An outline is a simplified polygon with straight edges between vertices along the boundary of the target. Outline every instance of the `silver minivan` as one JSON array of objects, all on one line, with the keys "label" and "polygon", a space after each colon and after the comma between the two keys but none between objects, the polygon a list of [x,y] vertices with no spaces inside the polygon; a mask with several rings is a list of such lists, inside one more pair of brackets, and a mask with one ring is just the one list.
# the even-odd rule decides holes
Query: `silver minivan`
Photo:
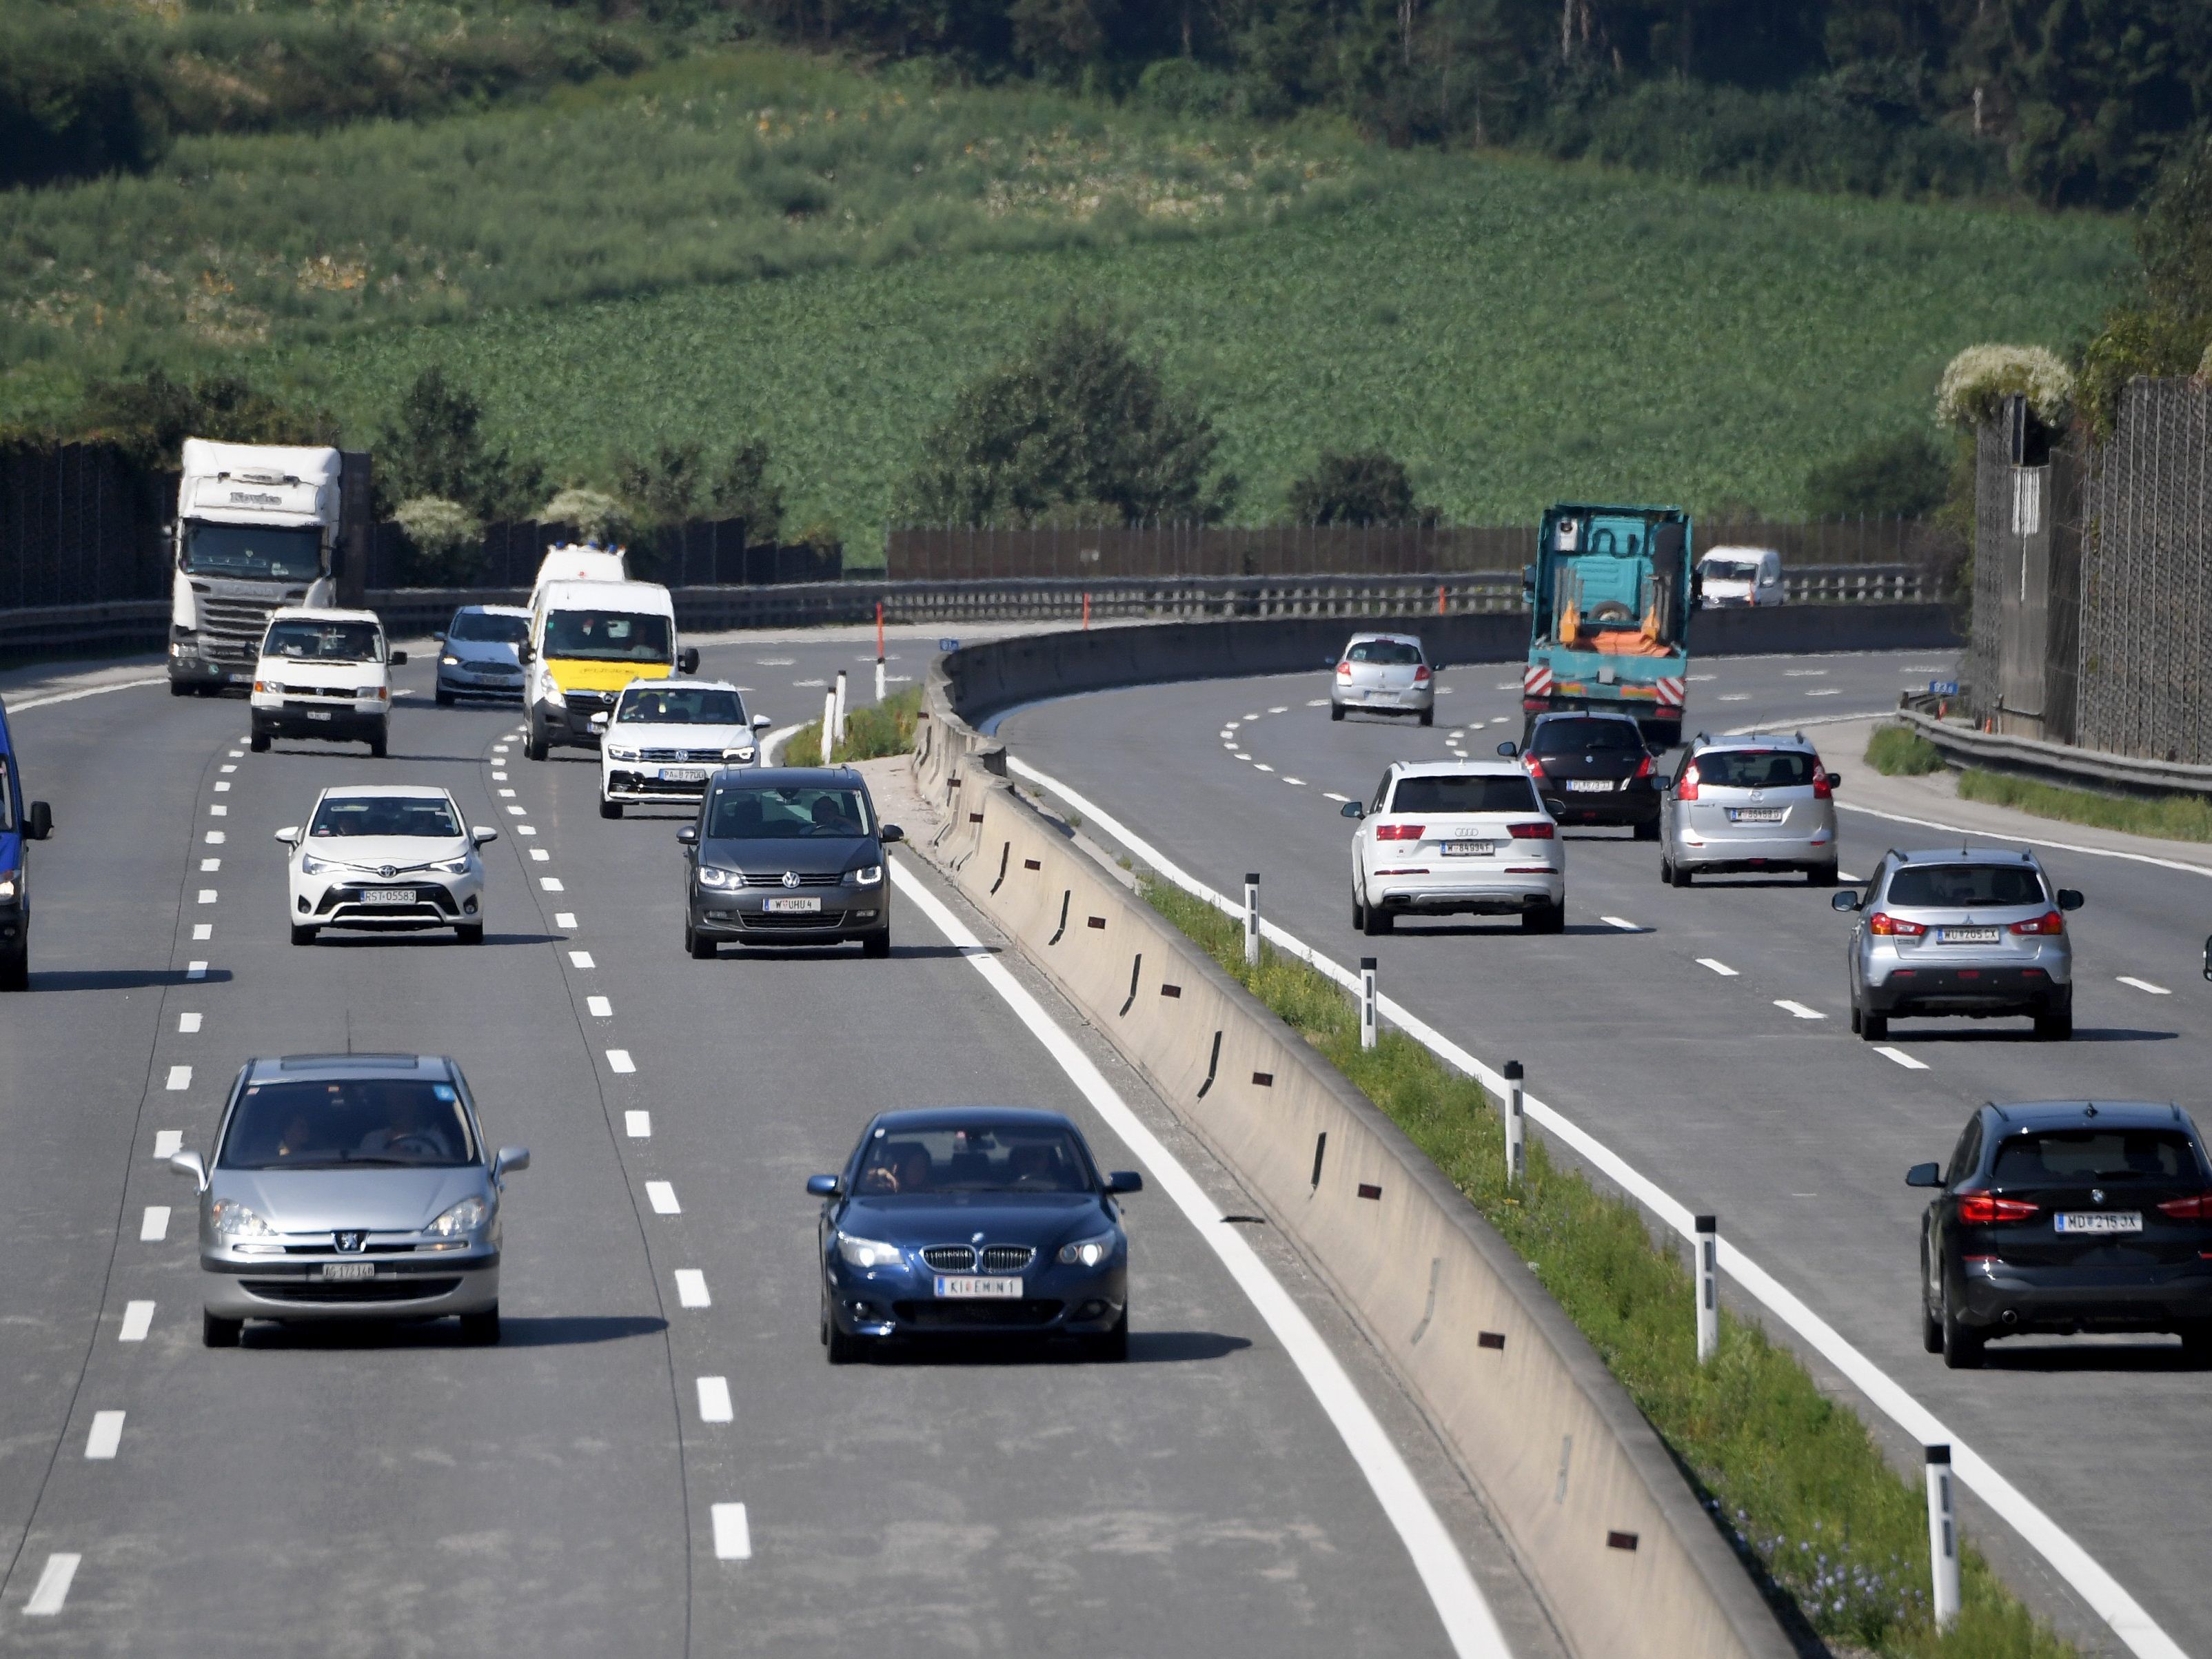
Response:
[{"label": "silver minivan", "polygon": [[2072,1036],[2071,951],[2064,914],[2081,908],[2084,896],[2071,889],[2055,889],[2033,853],[1954,847],[1940,851],[1886,854],[1862,893],[1839,891],[1831,901],[1837,910],[1858,914],[1847,949],[1852,1030],[1871,1042],[1886,1039],[1893,1017],[2030,1016],[2038,1038],[2064,1041]]},{"label": "silver minivan", "polygon": [[1670,886],[1687,887],[1695,873],[1803,872],[1814,885],[1833,885],[1838,878],[1837,819],[1832,795],[1842,777],[1825,769],[1815,750],[1801,734],[1732,736],[1717,738],[1700,733],[1688,744],[1661,802],[1661,876]]},{"label": "silver minivan", "polygon": [[1373,714],[1415,714],[1422,726],[1433,725],[1436,665],[1427,659],[1419,637],[1407,634],[1362,633],[1352,635],[1335,665],[1330,719],[1341,721],[1351,708]]}]

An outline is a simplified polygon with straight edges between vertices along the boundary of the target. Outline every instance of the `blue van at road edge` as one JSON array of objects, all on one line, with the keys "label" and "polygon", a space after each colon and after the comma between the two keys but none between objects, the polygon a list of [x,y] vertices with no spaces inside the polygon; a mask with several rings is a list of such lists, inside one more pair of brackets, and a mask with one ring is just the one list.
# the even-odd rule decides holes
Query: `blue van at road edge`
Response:
[{"label": "blue van at road edge", "polygon": [[0,704],[0,991],[27,988],[29,903],[27,883],[27,842],[47,839],[52,829],[52,811],[45,801],[23,802],[18,761],[6,721],[4,704]]}]

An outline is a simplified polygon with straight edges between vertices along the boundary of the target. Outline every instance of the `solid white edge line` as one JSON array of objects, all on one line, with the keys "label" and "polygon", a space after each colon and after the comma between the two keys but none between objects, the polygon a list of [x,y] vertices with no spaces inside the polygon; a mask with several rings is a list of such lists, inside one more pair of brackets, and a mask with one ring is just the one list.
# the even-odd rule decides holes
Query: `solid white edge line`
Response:
[{"label": "solid white edge line", "polygon": [[741,1503],[716,1503],[710,1507],[714,1553],[718,1559],[749,1559],[752,1553],[746,1506]]},{"label": "solid white edge line", "polygon": [[1879,1045],[1874,1048],[1874,1052],[1907,1069],[1918,1070],[1929,1070],[1925,1062],[1895,1047],[1885,1045]]},{"label": "solid white edge line", "polygon": [[166,684],[167,677],[164,675],[125,681],[36,698],[10,705],[12,712],[18,714],[44,707],[64,703],[125,690],[138,689]]},{"label": "solid white edge line", "polygon": [[1737,970],[1716,958],[1700,957],[1696,959],[1698,963],[1717,975],[1725,977],[1739,976]]},{"label": "solid white edge line", "polygon": [[48,1557],[23,1611],[26,1616],[43,1617],[59,1614],[82,1558],[77,1553],[54,1553]]},{"label": "solid white edge line", "polygon": [[1948,835],[1971,836],[1987,841],[2028,845],[2094,856],[2122,860],[2212,878],[2212,866],[2113,848],[2095,847],[1973,828],[1887,811],[1837,799],[1837,807],[1888,821],[1942,831]]},{"label": "solid white edge line", "polygon": [[727,1423],[733,1420],[733,1405],[726,1377],[720,1376],[697,1377],[696,1387],[699,1414],[703,1423]]},{"label": "solid white edge line", "polygon": [[[2185,1653],[2119,1583],[2043,1510],[1798,1297],[1723,1237],[1717,1263],[1753,1297],[1836,1367],[1883,1413],[1923,1443],[1950,1443],[1954,1466],[1961,1479],[2056,1570],[2140,1659],[2188,1659]],[[1524,1111],[1675,1231],[1694,1238],[1692,1211],[1583,1128],[1533,1097],[1523,1095]],[[1242,915],[1243,905],[1200,884],[1090,800],[1010,754],[1008,769],[1058,794],[1158,874],[1231,915]],[[1497,1096],[1504,1093],[1504,1077],[1387,996],[1377,1000],[1385,1018]],[[1358,976],[1262,917],[1262,936],[1348,989],[1356,988]]]},{"label": "solid white edge line", "polygon": [[2136,977],[2127,975],[2118,975],[2116,981],[2152,994],[2162,996],[2172,994],[2170,989]]},{"label": "solid white edge line", "polygon": [[1344,1442],[1407,1550],[1456,1653],[1466,1658],[1510,1654],[1500,1628],[1462,1556],[1399,1451],[1320,1334],[1239,1233],[1219,1224],[1220,1208],[1127,1105],[1083,1052],[1035,999],[919,878],[894,861],[890,872],[905,900],[917,907],[1024,1024],[1214,1252],[1283,1346]]}]

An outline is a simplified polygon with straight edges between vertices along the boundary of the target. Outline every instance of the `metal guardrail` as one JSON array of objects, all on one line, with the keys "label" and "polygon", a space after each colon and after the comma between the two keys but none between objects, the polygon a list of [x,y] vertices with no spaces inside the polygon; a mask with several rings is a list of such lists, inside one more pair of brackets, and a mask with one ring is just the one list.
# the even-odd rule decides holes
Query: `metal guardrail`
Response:
[{"label": "metal guardrail", "polygon": [[2145,793],[2212,795],[2212,765],[2172,762],[2092,750],[2021,736],[1986,732],[1942,719],[1911,705],[1909,699],[1898,711],[1899,720],[1924,738],[1949,761],[2021,775],[2072,787]]}]

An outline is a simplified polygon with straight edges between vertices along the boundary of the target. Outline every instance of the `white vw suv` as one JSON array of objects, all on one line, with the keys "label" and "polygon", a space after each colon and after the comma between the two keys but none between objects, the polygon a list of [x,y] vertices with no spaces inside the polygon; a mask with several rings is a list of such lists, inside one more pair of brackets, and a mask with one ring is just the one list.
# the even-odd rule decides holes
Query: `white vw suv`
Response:
[{"label": "white vw suv", "polygon": [[592,719],[601,735],[601,817],[618,819],[626,804],[669,803],[696,808],[711,776],[721,769],[759,764],[758,733],[770,723],[765,715],[748,717],[738,688],[728,683],[683,679],[640,679],[627,685],[612,709]]},{"label": "white vw suv", "polygon": [[1531,780],[1516,761],[1509,760],[1392,763],[1370,804],[1346,803],[1342,816],[1359,820],[1353,843],[1353,925],[1370,936],[1389,933],[1399,915],[1517,915],[1530,933],[1561,933],[1565,922],[1565,851],[1555,822],[1545,811]]},{"label": "white vw suv", "polygon": [[309,945],[325,926],[400,930],[452,927],[460,944],[481,944],[483,937],[483,871],[477,848],[497,837],[495,828],[468,828],[449,792],[434,786],[359,785],[334,787],[321,793],[305,830],[295,825],[276,830],[274,838],[293,850],[289,863],[289,915],[293,945]]}]

